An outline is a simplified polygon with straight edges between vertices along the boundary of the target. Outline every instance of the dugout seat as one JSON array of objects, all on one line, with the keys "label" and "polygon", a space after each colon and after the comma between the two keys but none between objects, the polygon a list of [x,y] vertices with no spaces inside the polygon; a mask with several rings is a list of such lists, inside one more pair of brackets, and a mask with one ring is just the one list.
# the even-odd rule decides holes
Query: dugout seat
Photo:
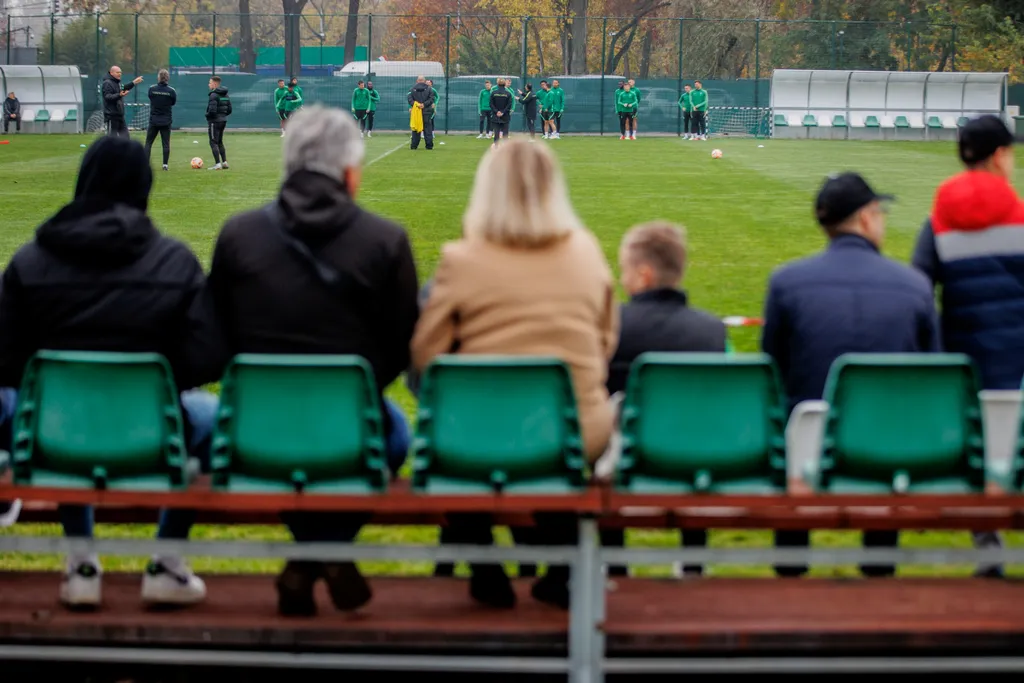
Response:
[{"label": "dugout seat", "polygon": [[68,110],[65,117],[65,121],[70,122],[76,122],[78,119],[78,113],[77,109],[73,108]]},{"label": "dugout seat", "polygon": [[819,125],[816,117],[812,114],[808,114],[803,117],[802,122],[803,127],[816,127]]},{"label": "dugout seat", "polygon": [[388,480],[381,406],[371,368],[364,359],[354,356],[240,354],[231,361],[222,381],[221,402],[212,444],[211,465],[215,489],[234,492],[365,494],[384,492]]},{"label": "dugout seat", "polygon": [[841,115],[835,115],[832,120],[832,126],[838,128],[847,128],[848,124],[845,116]]},{"label": "dugout seat", "polygon": [[928,117],[927,122],[927,127],[931,129],[942,129],[945,127],[940,117],[932,115]]},{"label": "dugout seat", "polygon": [[168,362],[157,354],[141,354],[53,351],[40,351],[31,359],[24,374],[13,430],[13,469],[16,484],[50,487],[166,491],[186,485],[187,457],[178,394]]},{"label": "dugout seat", "polygon": [[36,124],[40,124],[44,132],[47,132],[48,125],[51,120],[51,115],[49,111],[45,109],[37,111],[34,118],[31,120]]},{"label": "dugout seat", "polygon": [[820,460],[806,463],[804,478],[816,491],[851,494],[974,493],[983,491],[986,478],[983,433],[976,374],[969,358],[958,354],[847,354],[834,361],[827,380],[824,399],[828,407]]},{"label": "dugout seat", "polygon": [[772,360],[764,354],[647,353],[640,356],[632,366],[622,413],[622,453],[616,476],[616,488],[628,494],[771,494],[785,492],[786,480],[785,431],[787,410],[781,382]]},{"label": "dugout seat", "polygon": [[577,492],[585,486],[583,449],[574,394],[568,367],[556,358],[471,355],[438,357],[426,370],[422,381],[416,434],[413,482],[414,489],[427,494],[560,494]]},{"label": "dugout seat", "polygon": [[966,116],[962,116],[957,119],[957,125],[958,127],[962,127],[966,125],[970,120],[970,118]]},{"label": "dugout seat", "polygon": [[880,128],[881,124],[879,118],[874,115],[865,116],[864,123],[865,128]]},{"label": "dugout seat", "polygon": [[774,125],[778,127],[788,127],[787,117],[783,114],[775,114],[774,119]]}]

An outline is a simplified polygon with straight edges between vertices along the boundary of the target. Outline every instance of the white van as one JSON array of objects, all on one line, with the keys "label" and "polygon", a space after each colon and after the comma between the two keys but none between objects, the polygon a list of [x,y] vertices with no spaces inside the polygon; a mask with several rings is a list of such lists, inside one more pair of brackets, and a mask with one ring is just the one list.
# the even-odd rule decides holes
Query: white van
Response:
[{"label": "white van", "polygon": [[347,64],[332,74],[337,77],[349,77],[353,76],[364,77],[368,72],[371,78],[402,77],[414,79],[420,76],[437,81],[444,78],[444,71],[443,66],[440,62],[422,61],[356,61]]}]

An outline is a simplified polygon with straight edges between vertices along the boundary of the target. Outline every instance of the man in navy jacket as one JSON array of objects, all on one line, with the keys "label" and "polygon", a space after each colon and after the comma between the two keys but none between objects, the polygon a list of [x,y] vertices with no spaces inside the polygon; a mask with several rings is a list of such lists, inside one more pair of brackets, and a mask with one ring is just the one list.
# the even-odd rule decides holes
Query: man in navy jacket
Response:
[{"label": "man in navy jacket", "polygon": [[[827,178],[816,200],[815,214],[830,242],[824,253],[784,266],[772,275],[767,296],[762,347],[777,362],[789,399],[790,410],[801,401],[822,398],[827,374],[834,360],[846,352],[898,353],[940,351],[937,315],[931,285],[921,273],[887,258],[879,253],[885,230],[884,202],[892,198],[877,194],[862,177],[852,172]],[[897,531],[866,531],[863,538],[866,546],[896,545]],[[806,546],[810,535],[802,531],[776,531],[776,540],[779,546]],[[876,576],[893,574],[894,567],[864,566],[863,573]],[[807,571],[806,567],[776,567],[780,575],[797,576]]]}]

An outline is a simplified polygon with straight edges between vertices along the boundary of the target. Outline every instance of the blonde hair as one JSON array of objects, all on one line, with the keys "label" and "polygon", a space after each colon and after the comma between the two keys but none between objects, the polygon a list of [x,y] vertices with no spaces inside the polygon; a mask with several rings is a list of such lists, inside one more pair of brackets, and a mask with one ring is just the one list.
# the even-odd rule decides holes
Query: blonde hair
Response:
[{"label": "blonde hair", "polygon": [[685,271],[687,252],[686,230],[682,226],[663,221],[655,221],[634,227],[623,238],[620,257],[623,261],[632,264],[645,264],[651,267],[656,274],[659,287],[677,287]]},{"label": "blonde hair", "polygon": [[494,243],[512,247],[539,248],[557,241],[584,227],[571,205],[563,175],[553,154],[543,145],[532,145],[523,139],[502,144],[487,154],[478,167],[470,200],[463,221],[464,234],[468,239],[481,238]]}]

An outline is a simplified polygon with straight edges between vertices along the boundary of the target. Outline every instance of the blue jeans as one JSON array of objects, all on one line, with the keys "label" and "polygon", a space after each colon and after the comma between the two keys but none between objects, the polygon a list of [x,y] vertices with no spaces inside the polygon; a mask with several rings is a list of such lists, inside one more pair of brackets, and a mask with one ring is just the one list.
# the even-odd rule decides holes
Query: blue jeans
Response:
[{"label": "blue jeans", "polygon": [[[338,513],[330,512],[314,513],[286,512],[281,515],[283,523],[289,528],[296,542],[351,542],[357,535],[362,526],[369,521],[369,517],[362,513]],[[389,400],[384,400],[384,406],[390,418],[391,428],[387,435],[386,448],[387,464],[393,476],[397,474],[404,463],[411,444],[409,426],[404,415],[398,407]]]}]

